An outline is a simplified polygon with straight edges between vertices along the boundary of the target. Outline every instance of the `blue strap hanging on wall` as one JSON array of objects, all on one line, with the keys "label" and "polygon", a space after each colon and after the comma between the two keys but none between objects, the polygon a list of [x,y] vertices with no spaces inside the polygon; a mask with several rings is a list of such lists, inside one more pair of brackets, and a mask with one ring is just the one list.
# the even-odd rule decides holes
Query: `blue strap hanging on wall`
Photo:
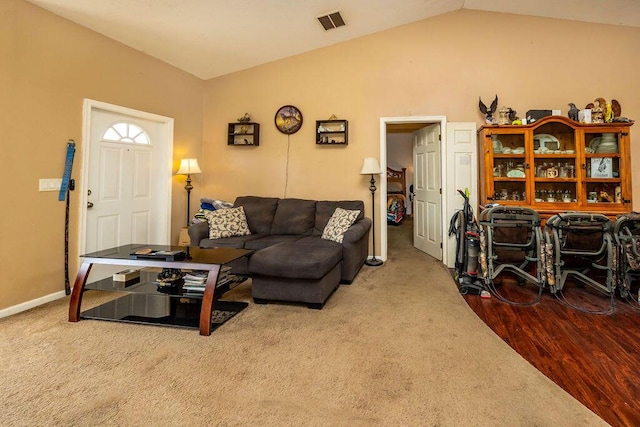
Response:
[{"label": "blue strap hanging on wall", "polygon": [[75,142],[70,139],[67,143],[67,152],[66,157],[65,168],[59,193],[59,201],[63,201],[66,199],[69,187],[69,182],[70,182],[74,156],[75,152]]}]

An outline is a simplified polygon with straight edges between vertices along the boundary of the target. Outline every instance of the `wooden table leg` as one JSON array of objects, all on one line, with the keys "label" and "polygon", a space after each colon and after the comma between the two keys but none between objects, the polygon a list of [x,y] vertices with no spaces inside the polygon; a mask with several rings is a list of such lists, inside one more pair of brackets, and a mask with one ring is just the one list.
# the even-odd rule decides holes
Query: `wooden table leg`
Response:
[{"label": "wooden table leg", "polygon": [[215,289],[220,269],[220,265],[214,265],[208,274],[208,275],[203,296],[199,323],[200,335],[207,336],[211,335],[211,318],[214,301]]},{"label": "wooden table leg", "polygon": [[76,277],[71,296],[69,310],[69,322],[78,322],[80,318],[80,313],[81,303],[85,285],[92,266],[94,264],[85,262],[81,266]]}]

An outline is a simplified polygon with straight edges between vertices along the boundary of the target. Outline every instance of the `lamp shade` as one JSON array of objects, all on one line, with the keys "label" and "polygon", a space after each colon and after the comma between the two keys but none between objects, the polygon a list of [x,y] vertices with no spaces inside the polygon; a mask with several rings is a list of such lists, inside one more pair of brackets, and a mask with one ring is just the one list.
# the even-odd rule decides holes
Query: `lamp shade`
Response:
[{"label": "lamp shade", "polygon": [[364,160],[362,169],[360,173],[364,175],[375,174],[381,174],[382,172],[379,164],[377,159],[372,157],[368,157],[364,159]]},{"label": "lamp shade", "polygon": [[198,174],[202,173],[198,163],[197,159],[192,158],[190,159],[182,159],[178,171],[175,173],[178,175],[183,175]]}]

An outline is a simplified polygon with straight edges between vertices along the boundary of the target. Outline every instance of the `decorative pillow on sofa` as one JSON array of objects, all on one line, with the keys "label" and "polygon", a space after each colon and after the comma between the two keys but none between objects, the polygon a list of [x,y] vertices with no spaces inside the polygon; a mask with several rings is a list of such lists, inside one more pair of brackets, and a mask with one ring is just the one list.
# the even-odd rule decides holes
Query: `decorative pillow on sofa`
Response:
[{"label": "decorative pillow on sofa", "polygon": [[251,233],[248,227],[245,213],[243,207],[239,206],[240,207],[232,208],[218,209],[214,211],[206,211],[205,216],[209,224],[209,238],[214,239],[238,236],[250,235]]},{"label": "decorative pillow on sofa", "polygon": [[355,221],[360,213],[360,210],[348,210],[337,207],[324,229],[321,237],[322,239],[331,240],[339,243],[343,243],[344,234]]}]

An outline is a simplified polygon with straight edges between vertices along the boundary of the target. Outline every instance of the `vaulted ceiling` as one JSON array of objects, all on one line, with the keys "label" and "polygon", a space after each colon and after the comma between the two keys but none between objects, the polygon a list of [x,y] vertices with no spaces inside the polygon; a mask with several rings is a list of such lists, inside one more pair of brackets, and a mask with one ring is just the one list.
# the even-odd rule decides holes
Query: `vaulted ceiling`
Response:
[{"label": "vaulted ceiling", "polygon": [[[463,9],[502,12],[626,26],[640,27],[640,1],[636,0],[299,0],[28,0],[29,2],[177,67],[203,79],[207,79],[233,72],[441,14]],[[315,17],[339,10],[347,25],[326,31]]]}]

